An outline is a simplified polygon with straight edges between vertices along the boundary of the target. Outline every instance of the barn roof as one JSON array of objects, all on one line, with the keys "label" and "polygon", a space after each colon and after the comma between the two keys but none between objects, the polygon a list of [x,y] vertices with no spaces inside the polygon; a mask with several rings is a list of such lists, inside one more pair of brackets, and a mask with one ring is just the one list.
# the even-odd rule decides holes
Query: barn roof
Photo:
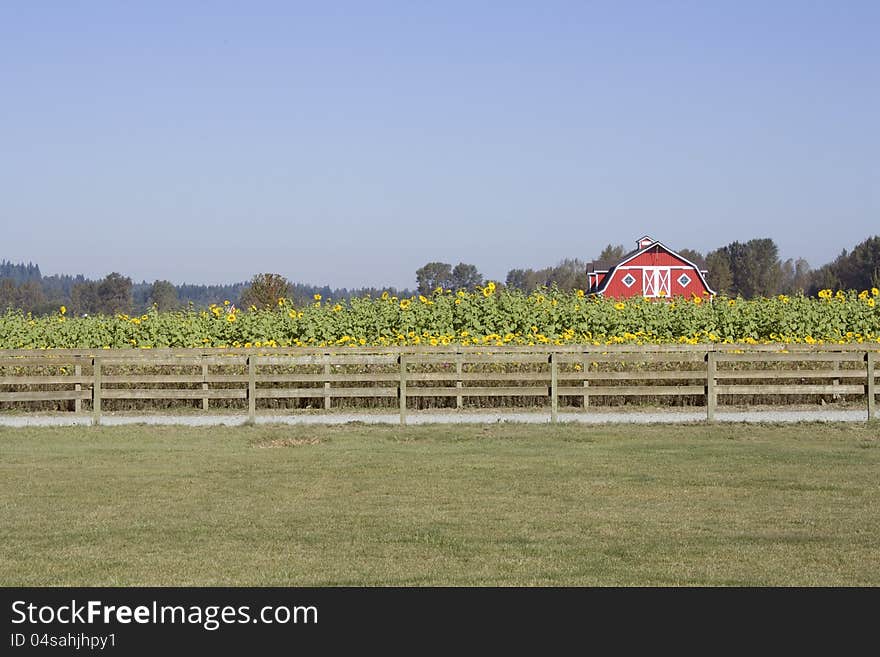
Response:
[{"label": "barn roof", "polygon": [[[607,272],[601,284],[593,294],[604,294],[605,289],[611,280],[616,269],[644,253],[655,247],[660,247],[668,253],[693,267],[697,273],[704,287],[712,295],[717,294],[708,284],[702,270],[694,263],[671,249],[659,241],[655,241],[642,248],[638,248],[625,255],[619,262],[607,268]],[[598,271],[595,266],[593,272]]]}]

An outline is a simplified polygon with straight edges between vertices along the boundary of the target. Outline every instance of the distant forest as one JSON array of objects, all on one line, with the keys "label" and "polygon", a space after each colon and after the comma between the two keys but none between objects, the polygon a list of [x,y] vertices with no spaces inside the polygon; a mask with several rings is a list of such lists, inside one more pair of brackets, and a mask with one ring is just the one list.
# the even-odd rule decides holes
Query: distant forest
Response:
[{"label": "distant forest", "polygon": [[[4,260],[0,264],[0,310],[11,308],[38,315],[56,313],[62,305],[75,315],[119,312],[142,313],[156,304],[163,310],[184,309],[191,306],[199,310],[226,301],[240,305],[243,296],[250,286],[250,281],[218,285],[179,284],[163,281],[133,283],[131,279],[115,272],[100,280],[87,279],[82,275],[42,275],[38,265],[31,263],[14,263]],[[414,293],[409,290],[366,288],[353,289],[290,283],[285,295],[299,305],[311,302],[317,293],[324,299],[344,300],[369,295],[377,296],[387,289],[392,295],[409,296]]]},{"label": "distant forest", "polygon": [[[278,296],[290,298],[296,306],[310,303],[317,294],[324,299],[347,300],[355,297],[378,296],[386,291],[399,297],[429,293],[437,287],[448,289],[472,288],[484,284],[484,278],[474,264],[430,262],[416,271],[417,290],[386,288],[336,288],[289,282],[278,274],[256,274],[251,281],[217,285],[174,284],[163,280],[136,283],[116,271],[99,280],[86,279],[83,275],[55,274],[45,277],[36,263],[15,263],[4,260],[0,262],[0,309],[13,308],[38,315],[55,313],[62,305],[76,315],[118,312],[141,313],[155,305],[161,310],[193,308],[199,309],[228,300],[240,306],[267,305]],[[845,250],[833,261],[813,270],[804,258],[780,260],[778,247],[771,238],[762,238],[732,243],[705,254],[686,248],[674,250],[707,272],[708,284],[720,294],[747,298],[801,293],[814,296],[821,289],[868,289],[880,286],[880,236],[872,236],[849,251]],[[565,259],[550,267],[511,269],[501,285],[527,292],[543,286],[570,290],[587,288],[586,269],[611,267],[628,253],[624,246],[608,244],[592,261]]]}]

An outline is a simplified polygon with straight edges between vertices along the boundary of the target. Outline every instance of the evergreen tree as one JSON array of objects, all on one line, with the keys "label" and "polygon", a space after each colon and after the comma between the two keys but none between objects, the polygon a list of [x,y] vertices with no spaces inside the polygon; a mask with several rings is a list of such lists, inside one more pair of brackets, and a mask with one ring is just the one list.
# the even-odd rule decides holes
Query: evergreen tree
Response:
[{"label": "evergreen tree", "polygon": [[132,313],[132,284],[131,279],[113,271],[105,277],[97,286],[98,311],[105,314]]},{"label": "evergreen tree", "polygon": [[159,311],[175,310],[178,306],[178,294],[177,290],[173,284],[166,280],[156,280],[150,288],[148,300],[150,305],[155,304]]}]

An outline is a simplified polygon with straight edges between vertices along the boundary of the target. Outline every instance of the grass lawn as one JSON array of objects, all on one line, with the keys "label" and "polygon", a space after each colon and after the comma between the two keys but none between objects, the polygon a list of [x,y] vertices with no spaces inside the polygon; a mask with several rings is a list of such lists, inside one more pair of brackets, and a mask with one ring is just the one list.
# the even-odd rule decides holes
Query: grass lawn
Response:
[{"label": "grass lawn", "polygon": [[402,428],[356,425],[338,427],[256,426],[226,428],[128,427],[0,428],[0,585],[722,585],[880,585],[880,424],[620,426],[440,425]]}]

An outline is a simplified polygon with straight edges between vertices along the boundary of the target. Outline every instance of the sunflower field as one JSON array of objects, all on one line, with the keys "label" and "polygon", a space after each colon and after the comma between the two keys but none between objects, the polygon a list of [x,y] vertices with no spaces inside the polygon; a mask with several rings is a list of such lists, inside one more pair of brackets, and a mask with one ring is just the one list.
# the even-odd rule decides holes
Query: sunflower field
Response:
[{"label": "sunflower field", "polygon": [[158,312],[154,309],[142,315],[71,317],[63,306],[54,316],[35,317],[12,309],[0,316],[0,349],[105,348],[304,347],[450,345],[476,346],[609,344],[736,343],[827,344],[880,342],[880,290],[822,292],[816,297],[784,296],[748,300],[724,297],[659,300],[638,298],[624,301],[544,288],[530,294],[499,288],[492,282],[472,292],[437,289],[431,295],[400,298],[387,294],[338,302],[318,296],[306,306],[295,308],[288,299],[279,299],[274,309],[238,309],[228,301],[205,310]]}]

